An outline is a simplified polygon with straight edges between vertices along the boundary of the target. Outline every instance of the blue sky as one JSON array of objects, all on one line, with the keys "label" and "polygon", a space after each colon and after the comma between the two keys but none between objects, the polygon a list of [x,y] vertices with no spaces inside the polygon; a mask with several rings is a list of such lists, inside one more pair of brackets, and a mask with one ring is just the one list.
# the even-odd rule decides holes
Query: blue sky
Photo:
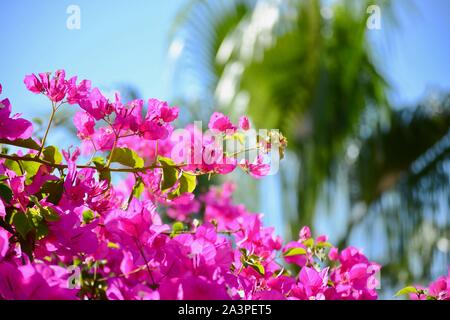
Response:
[{"label": "blue sky", "polygon": [[[392,89],[392,98],[394,103],[410,105],[425,97],[426,93],[431,90],[443,90],[450,91],[450,1],[446,0],[393,0],[397,25],[393,28],[384,22],[380,31],[370,31],[376,33],[374,41],[379,53],[379,64],[390,82]],[[387,19],[386,15],[382,15],[383,20]]]},{"label": "blue sky", "polygon": [[[4,95],[9,97],[12,102],[14,110],[18,110],[26,116],[40,114],[45,114],[45,100],[26,92],[23,82],[24,75],[34,72],[53,71],[59,68],[64,68],[69,76],[75,75],[92,80],[94,86],[107,87],[123,84],[134,85],[144,97],[169,98],[169,93],[163,81],[169,30],[175,15],[184,1],[177,0],[89,1],[76,0],[64,1],[49,0],[37,1],[28,0],[10,1],[2,1],[0,3],[0,81],[4,89]],[[77,4],[81,10],[81,30],[70,30],[66,28],[66,21],[69,16],[65,11],[70,4]]]}]

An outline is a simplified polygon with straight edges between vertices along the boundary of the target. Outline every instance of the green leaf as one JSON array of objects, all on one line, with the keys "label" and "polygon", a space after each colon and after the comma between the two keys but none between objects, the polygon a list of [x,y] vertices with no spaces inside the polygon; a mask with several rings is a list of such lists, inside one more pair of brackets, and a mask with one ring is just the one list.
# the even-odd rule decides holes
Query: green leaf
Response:
[{"label": "green leaf", "polygon": [[32,230],[32,226],[29,221],[28,218],[25,213],[16,211],[17,212],[14,212],[11,218],[11,222],[14,226],[16,231],[25,239],[28,233]]},{"label": "green leaf", "polygon": [[180,186],[179,190],[180,194],[187,193],[191,193],[195,190],[197,182],[196,176],[194,175],[192,175],[186,172],[183,172],[180,178]]},{"label": "green leaf", "polygon": [[316,243],[316,246],[319,248],[327,248],[332,247],[332,244],[328,242],[320,242]]},{"label": "green leaf", "polygon": [[285,257],[289,257],[299,255],[306,255],[307,253],[306,249],[299,247],[295,247],[297,248],[291,248],[288,250],[283,254]]},{"label": "green leaf", "polygon": [[42,215],[46,221],[51,222],[55,222],[60,220],[60,216],[59,215],[53,208],[50,207],[46,207],[41,210]]},{"label": "green leaf", "polygon": [[6,185],[2,183],[0,183],[0,197],[7,203],[8,203],[12,200],[13,196],[13,193],[11,189]]},{"label": "green leaf", "polygon": [[244,267],[248,267],[249,266],[256,270],[260,275],[264,275],[265,274],[265,270],[263,265],[260,263],[261,257],[258,256],[254,254],[247,256],[248,252],[244,249],[240,249],[242,255],[241,258],[241,262],[243,263]]},{"label": "green leaf", "polygon": [[36,228],[39,226],[43,219],[43,217],[41,213],[41,209],[39,208],[28,208],[27,211],[26,215],[30,224],[32,228]]},{"label": "green leaf", "polygon": [[265,270],[263,265],[259,262],[247,262],[247,264],[253,268],[255,270],[261,275],[264,276],[265,274]]},{"label": "green leaf", "polygon": [[[17,175],[20,175],[25,174],[26,176],[26,184],[30,184],[32,182],[33,178],[37,173],[41,165],[40,163],[32,161],[18,161],[7,159],[5,162],[5,164],[9,169],[14,171]],[[24,157],[27,158],[32,158],[35,156],[29,155],[28,155]]]},{"label": "green leaf", "polygon": [[9,169],[15,172],[17,176],[22,176],[23,173],[20,166],[18,162],[13,160],[8,159],[6,160],[5,161],[5,166]]},{"label": "green leaf", "polygon": [[41,165],[41,164],[36,162],[30,161],[21,161],[21,164],[26,173],[26,179],[30,184],[33,178],[37,173]]},{"label": "green leaf", "polygon": [[57,205],[62,197],[64,189],[64,181],[62,180],[51,180],[53,181],[49,181],[45,182],[40,191],[42,196],[47,196],[47,201],[48,201],[56,205]]},{"label": "green leaf", "polygon": [[162,167],[163,173],[163,178],[161,184],[161,190],[162,192],[166,191],[174,186],[178,179],[179,172],[177,168],[175,168],[175,163],[171,159],[163,157],[158,157],[158,160]]},{"label": "green leaf", "polygon": [[111,161],[114,162],[119,163],[125,166],[135,168],[140,168],[144,167],[144,160],[136,154],[137,153],[132,150],[127,148],[116,148],[113,153],[113,155]]},{"label": "green leaf", "polygon": [[36,231],[36,239],[39,240],[43,239],[44,237],[48,235],[49,230],[47,225],[45,221],[43,221],[37,226]]},{"label": "green leaf", "polygon": [[24,148],[35,150],[40,150],[40,146],[31,138],[27,139],[17,139],[13,141],[11,141],[4,139],[0,139],[0,144],[4,144],[11,145]]},{"label": "green leaf", "polygon": [[85,224],[89,224],[95,217],[94,212],[91,210],[85,210],[82,214],[83,221]]},{"label": "green leaf", "polygon": [[44,160],[45,160],[53,164],[59,164],[61,163],[63,158],[57,147],[53,146],[47,146],[43,151]]},{"label": "green leaf", "polygon": [[176,166],[176,163],[171,159],[166,157],[158,156],[158,158],[157,159],[162,166]]},{"label": "green leaf", "polygon": [[304,245],[308,247],[310,247],[314,246],[314,239],[312,238],[310,238],[304,241],[303,242]]},{"label": "green leaf", "polygon": [[144,183],[142,181],[138,181],[133,189],[133,195],[135,198],[139,198],[145,189]]},{"label": "green leaf", "polygon": [[394,295],[397,296],[413,293],[417,293],[418,292],[416,288],[412,286],[407,286],[400,290]]},{"label": "green leaf", "polygon": [[174,186],[178,179],[178,170],[172,167],[164,167],[163,170],[163,178],[161,184],[161,190],[162,192],[166,191]]},{"label": "green leaf", "polygon": [[107,245],[108,248],[116,249],[120,249],[120,245],[116,243],[112,242],[108,242]]},{"label": "green leaf", "polygon": [[2,182],[9,179],[9,177],[5,175],[0,175],[0,182]]},{"label": "green leaf", "polygon": [[181,222],[178,221],[174,223],[172,227],[171,237],[173,237],[182,232],[185,228],[184,224]]},{"label": "green leaf", "polygon": [[97,169],[99,173],[99,179],[101,180],[105,180],[109,182],[111,181],[111,172],[109,171],[102,171],[106,164],[105,159],[101,157],[96,157],[92,159],[92,161]]},{"label": "green leaf", "polygon": [[[31,202],[35,204],[37,208],[32,208],[28,209],[28,217],[31,217],[32,221],[33,221],[35,226],[37,227],[40,222],[45,219],[46,221],[51,222],[59,221],[60,217],[58,213],[51,207],[46,207],[42,206],[37,197],[33,195],[32,194],[29,198]],[[35,222],[37,216],[37,222]]]}]

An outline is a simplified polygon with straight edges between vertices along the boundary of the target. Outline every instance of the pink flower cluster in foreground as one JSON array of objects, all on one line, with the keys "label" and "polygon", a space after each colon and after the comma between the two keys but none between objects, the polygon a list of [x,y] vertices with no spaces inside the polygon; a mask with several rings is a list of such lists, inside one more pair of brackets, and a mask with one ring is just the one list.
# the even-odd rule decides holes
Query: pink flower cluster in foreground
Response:
[{"label": "pink flower cluster in foreground", "polygon": [[[64,71],[60,70],[53,75],[47,73],[25,76],[25,85],[31,92],[48,96],[54,114],[61,108],[78,108],[73,120],[83,147],[59,151],[57,146],[46,146],[47,131],[42,139],[32,136],[32,123],[11,114],[9,100],[2,100],[0,107],[0,142],[22,148],[15,153],[1,152],[0,157],[0,299],[375,299],[379,267],[353,246],[340,251],[329,243],[326,236],[313,237],[308,227],[301,228],[297,241],[285,243],[262,223],[262,215],[250,212],[244,206],[233,204],[234,185],[228,183],[194,196],[198,175],[226,174],[239,167],[256,178],[266,175],[270,167],[264,156],[273,149],[280,150],[286,146],[286,140],[278,134],[280,146],[259,138],[259,153],[256,159],[239,161],[229,154],[215,147],[214,137],[197,137],[198,128],[191,126],[186,127],[189,157],[197,157],[200,149],[200,161],[181,163],[172,156],[179,140],[174,135],[173,123],[178,116],[178,109],[158,100],[122,102],[118,94],[111,102],[86,79],[78,83],[76,77],[66,80]],[[209,129],[226,138],[239,138],[238,131],[250,130],[249,120],[243,116],[235,126],[224,114],[214,113],[209,121]],[[205,154],[214,158],[227,161],[205,161]],[[111,174],[121,173],[111,184]],[[80,164],[82,155],[91,160]]]}]

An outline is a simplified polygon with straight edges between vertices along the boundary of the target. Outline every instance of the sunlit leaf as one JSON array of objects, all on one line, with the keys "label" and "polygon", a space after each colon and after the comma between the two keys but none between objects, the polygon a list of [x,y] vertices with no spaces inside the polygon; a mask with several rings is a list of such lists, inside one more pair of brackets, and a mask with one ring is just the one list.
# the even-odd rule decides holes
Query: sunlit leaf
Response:
[{"label": "sunlit leaf", "polygon": [[111,159],[111,162],[119,163],[125,166],[133,168],[142,168],[144,165],[144,160],[136,154],[136,152],[130,149],[126,148],[116,148],[113,153],[113,155]]}]

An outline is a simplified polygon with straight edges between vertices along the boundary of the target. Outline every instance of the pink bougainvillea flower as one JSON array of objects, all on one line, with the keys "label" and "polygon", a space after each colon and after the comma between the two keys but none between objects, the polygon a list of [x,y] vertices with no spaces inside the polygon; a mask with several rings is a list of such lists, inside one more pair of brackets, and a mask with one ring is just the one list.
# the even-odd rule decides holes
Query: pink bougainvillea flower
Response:
[{"label": "pink bougainvillea flower", "polygon": [[9,262],[0,263],[0,297],[9,300],[66,300],[77,299],[76,295],[78,290],[68,288],[69,281],[67,279],[69,275],[65,268],[54,266],[48,266],[44,264],[30,264],[19,266]]},{"label": "pink bougainvillea flower", "polygon": [[0,139],[6,139],[11,141],[19,139],[27,139],[31,137],[33,131],[33,127],[31,123],[27,120],[20,118],[19,119],[19,115],[15,115],[12,117],[10,117],[11,111],[11,105],[8,99],[0,100]]},{"label": "pink bougainvillea flower", "polygon": [[193,200],[186,202],[188,203],[175,204],[171,205],[167,210],[167,215],[173,219],[175,219],[179,221],[186,221],[189,217],[191,215],[200,211],[201,206],[200,202],[195,199],[191,199]]},{"label": "pink bougainvillea flower", "polygon": [[339,258],[339,253],[337,248],[333,247],[329,250],[328,256],[331,261],[337,261]]},{"label": "pink bougainvillea flower", "polygon": [[90,115],[90,114],[83,110],[79,110],[75,115],[73,119],[74,124],[77,130],[77,134],[79,138],[84,139],[91,137],[95,132],[95,121],[94,117]]},{"label": "pink bougainvillea flower", "polygon": [[48,87],[45,87],[46,93],[49,99],[55,102],[58,102],[63,100],[67,92],[67,84],[65,78],[65,71],[63,70],[57,70],[55,73],[54,77],[49,80],[49,82]]},{"label": "pink bougainvillea flower", "polygon": [[68,81],[67,85],[68,89],[67,94],[67,102],[70,104],[79,104],[80,102],[88,97],[91,89],[91,81],[87,80],[83,80],[77,85],[76,83],[77,77],[73,77]]},{"label": "pink bougainvillea flower", "polygon": [[209,125],[208,123],[208,128],[213,131],[227,133],[234,133],[236,130],[236,126],[232,124],[232,123],[228,117],[223,114],[219,112],[214,112],[210,118]]},{"label": "pink bougainvillea flower", "polygon": [[449,275],[440,277],[429,285],[428,291],[428,295],[433,297],[437,299],[438,300],[450,300],[450,268],[448,274]]},{"label": "pink bougainvillea flower", "polygon": [[108,101],[102,94],[98,88],[94,88],[87,97],[79,101],[79,106],[83,109],[96,119],[97,121],[102,119],[113,112],[113,107]]},{"label": "pink bougainvillea flower", "polygon": [[242,116],[241,118],[240,116],[239,123],[239,128],[240,128],[245,131],[249,130],[250,128],[250,124],[249,120],[247,116]]},{"label": "pink bougainvillea flower", "polygon": [[39,80],[35,74],[33,74],[25,76],[24,81],[24,83],[29,91],[30,91],[37,94],[42,93],[44,90],[44,88],[41,81]]},{"label": "pink bougainvillea flower", "polygon": [[140,133],[143,137],[144,138],[148,140],[159,140],[166,139],[169,135],[169,130],[164,124],[156,122],[152,120],[146,119],[141,125],[139,129]]},{"label": "pink bougainvillea flower", "polygon": [[147,114],[142,122],[139,127],[140,135],[144,137],[144,139],[151,140],[162,140],[167,138],[173,130],[172,125],[171,127],[170,122],[174,121],[178,116],[178,108],[174,107],[169,107],[167,103],[160,101],[156,99],[150,99],[148,103],[148,110]]},{"label": "pink bougainvillea flower", "polygon": [[144,203],[134,200],[130,204],[127,212],[119,209],[112,211],[107,217],[105,221],[106,230],[120,239],[121,239],[121,242],[127,243],[132,246],[137,246],[136,240],[141,245],[151,243],[156,236],[160,233],[169,230],[169,226],[163,225],[156,212],[156,208],[151,202]]},{"label": "pink bougainvillea flower", "polygon": [[[0,262],[2,261],[6,254],[9,248],[9,243],[10,233],[3,229],[0,229]],[[0,202],[1,204],[1,200]]]},{"label": "pink bougainvillea flower", "polygon": [[178,118],[178,115],[179,111],[177,107],[171,107],[164,101],[160,101],[156,99],[150,99],[148,102],[148,111],[147,118],[156,119],[156,120],[160,120],[166,123],[172,122]]},{"label": "pink bougainvillea flower", "polygon": [[4,218],[6,216],[6,212],[5,207],[2,200],[0,200],[0,218]]},{"label": "pink bougainvillea flower", "polygon": [[299,274],[299,281],[297,287],[293,288],[293,295],[300,299],[307,300],[324,300],[325,298],[324,293],[326,289],[328,280],[328,267],[319,272],[313,268],[305,266],[301,270]]},{"label": "pink bougainvillea flower", "polygon": [[299,242],[304,241],[310,238],[311,238],[311,231],[309,227],[308,226],[303,226],[299,232]]},{"label": "pink bougainvillea flower", "polygon": [[226,291],[226,288],[214,281],[208,279],[203,276],[190,275],[182,278],[169,280],[162,283],[160,289],[161,299],[168,300],[229,300],[230,298]]},{"label": "pink bougainvillea flower", "polygon": [[144,101],[140,99],[133,100],[127,105],[123,105],[120,101],[120,97],[117,94],[116,97],[115,107],[116,117],[114,125],[118,131],[123,130],[128,130],[134,133],[139,134],[139,128],[143,121],[142,111],[144,105]]},{"label": "pink bougainvillea flower", "polygon": [[242,159],[239,165],[243,170],[247,172],[253,177],[257,179],[259,179],[263,177],[268,175],[270,171],[270,165],[266,163],[264,163],[264,156],[260,153],[251,164],[247,159]]},{"label": "pink bougainvillea flower", "polygon": [[39,73],[39,79],[35,74],[27,75],[24,79],[24,83],[28,90],[36,94],[40,93],[44,93],[51,101],[55,102],[59,102],[63,100],[66,95],[68,88],[67,82],[65,79],[65,70],[57,70],[52,78],[50,73]]}]

